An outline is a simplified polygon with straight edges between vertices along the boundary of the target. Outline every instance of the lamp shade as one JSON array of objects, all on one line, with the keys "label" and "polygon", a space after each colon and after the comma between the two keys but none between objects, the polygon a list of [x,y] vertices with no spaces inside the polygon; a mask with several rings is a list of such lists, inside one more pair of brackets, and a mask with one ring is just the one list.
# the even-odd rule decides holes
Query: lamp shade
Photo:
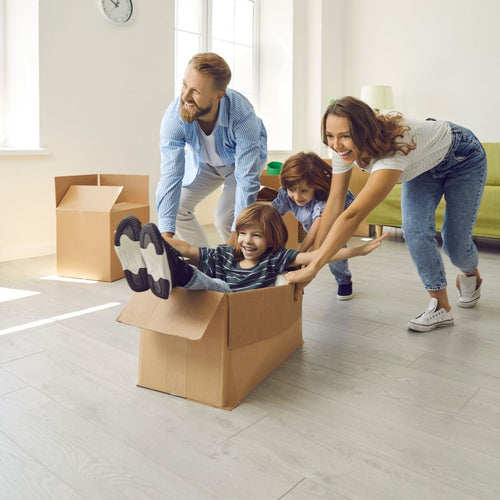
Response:
[{"label": "lamp shade", "polygon": [[391,86],[363,86],[361,90],[361,100],[362,100],[375,110],[384,110],[393,109],[393,94]]}]

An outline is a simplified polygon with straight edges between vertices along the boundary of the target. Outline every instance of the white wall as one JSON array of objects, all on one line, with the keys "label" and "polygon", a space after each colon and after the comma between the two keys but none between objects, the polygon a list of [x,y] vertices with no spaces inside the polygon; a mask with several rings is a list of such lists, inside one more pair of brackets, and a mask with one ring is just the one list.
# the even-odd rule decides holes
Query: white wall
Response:
[{"label": "white wall", "polygon": [[349,0],[346,4],[345,32],[344,75],[344,93],[359,96],[361,85],[392,85],[394,93],[394,104],[396,109],[413,118],[432,117],[454,121],[471,128],[483,142],[500,142],[500,128],[497,123],[500,112],[500,99],[498,95],[500,76],[500,31],[498,27],[500,16],[500,3],[496,0],[420,0],[416,3],[396,0]]},{"label": "white wall", "polygon": [[74,2],[43,0],[40,5],[40,125],[42,146],[50,152],[47,156],[25,157],[0,156],[0,204],[1,208],[0,237],[0,261],[55,252],[55,221],[54,176],[96,172],[146,174],[150,175],[151,215],[156,218],[154,194],[159,177],[159,126],[164,109],[173,98],[174,42],[174,0],[151,0],[134,3],[134,16],[127,25],[117,26],[106,21],[100,12],[97,0]]},{"label": "white wall", "polygon": [[[174,41],[174,0],[151,0],[134,3],[134,20],[127,26],[114,26],[103,19],[95,1],[65,2],[58,0],[42,0],[40,4],[40,96],[42,145],[50,151],[47,157],[0,157],[0,261],[55,252],[54,176],[94,172],[145,173],[150,175],[151,215],[156,220],[154,194],[159,177],[158,130],[163,111],[173,97]],[[483,142],[500,142],[498,84],[500,77],[500,35],[497,28],[500,6],[497,0],[421,0],[417,3],[392,0],[294,0],[293,152],[311,150],[323,152],[319,136],[321,115],[330,98],[348,94],[359,96],[361,85],[385,84],[394,86],[395,107],[409,116],[417,118],[433,117],[452,120],[472,128]]]}]

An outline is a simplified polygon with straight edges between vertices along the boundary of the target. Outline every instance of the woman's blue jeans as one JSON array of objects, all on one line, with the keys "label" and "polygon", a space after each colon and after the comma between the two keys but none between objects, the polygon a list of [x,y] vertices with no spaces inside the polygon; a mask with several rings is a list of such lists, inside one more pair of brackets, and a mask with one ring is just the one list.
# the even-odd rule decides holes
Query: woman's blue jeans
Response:
[{"label": "woman's blue jeans", "polygon": [[[348,260],[343,260],[341,261],[332,262],[328,264],[330,271],[334,276],[338,285],[350,284],[352,276],[350,270],[348,266]],[[349,189],[346,197],[345,210],[349,207],[355,198],[352,192]],[[345,247],[348,245],[344,245],[344,249]]]},{"label": "woman's blue jeans", "polygon": [[480,142],[470,130],[451,123],[452,143],[446,156],[439,165],[409,181],[403,183],[401,203],[403,226],[403,233],[405,241],[425,288],[430,291],[436,291],[445,288],[447,284],[443,262],[436,238],[435,211],[440,201],[444,195],[446,205],[441,233],[444,251],[452,263],[464,273],[471,273],[477,269],[479,259],[477,249],[472,239],[472,232],[478,212],[487,175],[487,162],[485,152]]}]

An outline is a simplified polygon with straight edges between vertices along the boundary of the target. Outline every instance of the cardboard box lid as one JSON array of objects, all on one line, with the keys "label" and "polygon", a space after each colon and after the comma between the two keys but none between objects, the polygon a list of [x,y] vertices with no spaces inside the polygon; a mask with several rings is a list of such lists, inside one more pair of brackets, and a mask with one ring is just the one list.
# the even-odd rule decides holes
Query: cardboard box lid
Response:
[{"label": "cardboard box lid", "polygon": [[116,321],[141,328],[192,340],[200,340],[224,299],[225,295],[221,293],[209,291],[192,291],[181,288],[175,288],[171,293],[168,300],[164,300],[155,296],[151,291],[134,294],[118,317]]},{"label": "cardboard box lid", "polygon": [[122,186],[123,189],[116,203],[127,202],[141,204],[149,204],[149,175],[115,174],[100,174],[99,179],[99,184],[102,186]]},{"label": "cardboard box lid", "polygon": [[144,329],[193,340],[201,339],[214,316],[219,313],[227,315],[229,331],[228,347],[237,348],[264,340],[282,333],[291,325],[301,320],[301,300],[295,302],[293,298],[294,288],[292,284],[229,294],[207,291],[192,291],[175,287],[167,301],[153,295],[151,291],[134,294],[117,319],[117,321]]},{"label": "cardboard box lid", "polygon": [[57,207],[66,193],[70,186],[75,185],[98,185],[98,174],[89,174],[87,175],[82,175],[60,176],[55,177],[55,187],[56,207]]},{"label": "cardboard box lid", "polygon": [[76,210],[100,212],[109,212],[117,200],[122,190],[122,186],[100,186],[78,185],[71,185],[57,207],[58,210]]},{"label": "cardboard box lid", "polygon": [[70,187],[75,185],[84,186],[120,186],[122,189],[118,198],[114,202],[126,202],[149,205],[149,175],[115,174],[89,174],[84,175],[60,176],[55,177],[55,187],[56,207],[58,207]]}]

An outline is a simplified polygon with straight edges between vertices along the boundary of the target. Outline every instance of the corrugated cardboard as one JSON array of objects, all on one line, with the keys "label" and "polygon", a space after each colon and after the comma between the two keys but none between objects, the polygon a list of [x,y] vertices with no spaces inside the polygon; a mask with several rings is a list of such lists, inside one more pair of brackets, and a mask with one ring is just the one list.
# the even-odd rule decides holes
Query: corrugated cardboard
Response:
[{"label": "corrugated cardboard", "polygon": [[[288,232],[288,237],[285,247],[293,249],[299,249],[299,241],[301,241],[299,234],[302,227],[293,214],[289,212],[283,215],[283,222],[284,222]],[[263,171],[260,176],[260,182],[262,186],[268,187],[278,191],[281,184],[279,175],[270,175]]]},{"label": "corrugated cardboard", "polygon": [[228,410],[233,409],[241,401],[286,359],[302,345],[302,302],[293,300],[293,285],[280,286],[230,294],[207,291],[193,291],[175,287],[168,300],[159,299],[150,292],[135,293],[116,320],[123,323],[141,328],[138,385]]},{"label": "corrugated cardboard", "polygon": [[57,274],[61,276],[107,281],[113,281],[124,276],[123,270],[114,250],[114,233],[120,220],[127,215],[135,215],[143,224],[149,221],[149,178],[145,175],[90,174],[73,176],[55,177],[57,244]]}]

